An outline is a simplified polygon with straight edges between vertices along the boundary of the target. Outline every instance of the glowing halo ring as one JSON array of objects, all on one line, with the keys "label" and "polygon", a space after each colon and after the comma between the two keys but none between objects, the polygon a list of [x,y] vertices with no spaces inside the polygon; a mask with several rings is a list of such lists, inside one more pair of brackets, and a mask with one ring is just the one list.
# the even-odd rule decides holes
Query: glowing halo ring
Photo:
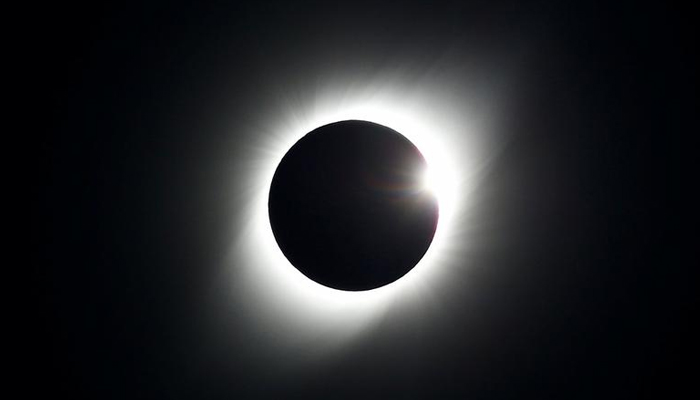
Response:
[{"label": "glowing halo ring", "polygon": [[[264,206],[265,217],[266,221],[264,225],[269,230],[267,207],[268,192],[274,171],[282,158],[293,144],[307,133],[328,123],[352,119],[373,122],[390,128],[400,133],[410,140],[421,152],[426,160],[428,167],[427,175],[431,177],[431,190],[435,193],[438,200],[440,215],[437,228],[433,242],[423,258],[410,272],[400,279],[388,285],[367,291],[355,292],[348,292],[327,287],[319,284],[305,277],[285,259],[285,263],[295,277],[289,276],[285,278],[292,280],[301,280],[298,285],[308,287],[302,290],[326,292],[330,295],[346,296],[358,298],[367,296],[371,292],[379,292],[392,291],[401,286],[401,281],[408,279],[412,276],[421,275],[420,271],[433,263],[435,258],[434,253],[444,248],[441,244],[453,223],[455,208],[458,204],[458,185],[454,163],[450,161],[448,154],[444,148],[434,140],[428,138],[428,128],[418,125],[417,121],[403,120],[395,116],[388,118],[389,114],[377,115],[367,115],[375,113],[362,112],[357,110],[348,113],[348,118],[336,117],[329,117],[326,121],[298,130],[305,133],[293,135],[295,139],[291,145],[278,152],[279,156],[275,158],[274,167],[271,174],[267,173],[264,181],[267,188],[263,196],[258,194],[265,199],[256,203]],[[279,247],[269,231],[264,236],[265,243],[279,251]]]},{"label": "glowing halo ring", "polygon": [[[299,342],[314,341],[323,336],[329,348],[337,348],[339,344],[358,337],[357,333],[367,329],[389,308],[411,309],[408,313],[415,313],[436,297],[435,293],[454,272],[453,267],[465,250],[463,240],[470,195],[483,172],[483,166],[492,155],[491,141],[479,129],[478,123],[469,124],[471,115],[445,99],[440,100],[440,93],[424,90],[421,96],[407,98],[404,94],[389,90],[378,93],[344,93],[341,97],[331,89],[324,93],[316,93],[307,107],[287,107],[271,122],[274,126],[259,127],[246,162],[238,161],[250,172],[237,183],[239,193],[243,193],[245,206],[237,211],[246,220],[237,230],[238,236],[228,261],[235,303],[248,308],[248,323],[261,334],[278,333],[268,341],[275,346],[289,349],[298,346]],[[420,262],[407,275],[392,283],[369,291],[351,292],[328,288],[307,278],[289,263],[277,245],[270,226],[267,206],[270,186],[277,166],[291,146],[313,129],[333,122],[352,119],[369,121],[386,126],[404,135],[420,150],[425,158],[432,177],[441,177],[433,186],[439,201],[440,217],[432,244]]]}]

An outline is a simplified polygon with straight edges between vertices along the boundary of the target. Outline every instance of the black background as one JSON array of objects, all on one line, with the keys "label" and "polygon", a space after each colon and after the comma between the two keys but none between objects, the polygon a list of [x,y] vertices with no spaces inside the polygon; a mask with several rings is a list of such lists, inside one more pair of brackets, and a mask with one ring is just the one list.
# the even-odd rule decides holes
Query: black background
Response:
[{"label": "black background", "polygon": [[[682,141],[694,133],[695,72],[689,60],[694,30],[688,13],[669,4],[568,2],[514,4],[485,2],[296,4],[142,2],[130,5],[78,4],[37,6],[26,25],[32,64],[28,71],[42,112],[35,120],[48,125],[34,147],[40,157],[36,177],[38,261],[33,270],[26,373],[32,379],[28,391],[82,398],[342,398],[648,398],[668,397],[692,386],[689,325],[696,316],[692,305],[692,213],[686,212],[685,191],[695,182],[679,172],[691,169]],[[474,48],[476,59],[493,51],[531,54],[527,77],[519,83],[507,124],[510,139],[489,172],[480,219],[489,223],[475,258],[481,266],[467,279],[453,279],[440,314],[416,335],[392,318],[323,367],[312,371],[290,359],[288,374],[275,373],[251,361],[266,343],[247,336],[242,325],[230,339],[209,339],[207,314],[212,307],[209,284],[242,219],[228,181],[243,179],[251,171],[225,169],[229,159],[245,156],[246,134],[220,128],[224,118],[242,123],[276,113],[265,107],[267,98],[276,96],[272,82],[301,79],[324,67],[324,57],[354,70],[359,80],[397,54],[427,65],[445,46]],[[232,315],[233,325],[251,320]]]}]

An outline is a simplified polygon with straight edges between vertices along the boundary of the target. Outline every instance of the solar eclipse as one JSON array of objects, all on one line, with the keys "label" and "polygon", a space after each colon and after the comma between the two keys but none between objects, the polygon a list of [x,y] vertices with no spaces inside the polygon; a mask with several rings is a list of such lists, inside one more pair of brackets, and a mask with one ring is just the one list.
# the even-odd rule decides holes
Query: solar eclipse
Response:
[{"label": "solar eclipse", "polygon": [[27,252],[28,294],[21,299],[22,363],[31,397],[102,398],[349,398],[667,398],[688,392],[694,381],[685,349],[692,346],[694,235],[686,196],[693,157],[681,151],[694,115],[693,64],[688,59],[693,20],[672,5],[635,3],[551,2],[308,3],[236,2],[142,2],[116,5],[64,4],[36,9],[21,37],[27,76],[20,79],[40,109],[29,123],[28,171],[31,251]]}]

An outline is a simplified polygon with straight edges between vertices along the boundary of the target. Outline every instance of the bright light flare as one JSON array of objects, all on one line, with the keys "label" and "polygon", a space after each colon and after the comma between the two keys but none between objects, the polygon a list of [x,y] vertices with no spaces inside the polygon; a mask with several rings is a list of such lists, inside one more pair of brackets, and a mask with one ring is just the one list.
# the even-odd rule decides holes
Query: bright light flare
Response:
[{"label": "bright light flare", "polygon": [[434,195],[439,199],[440,187],[441,183],[439,181],[440,177],[430,168],[428,167],[424,170],[419,172],[420,176],[420,189],[426,191]]}]

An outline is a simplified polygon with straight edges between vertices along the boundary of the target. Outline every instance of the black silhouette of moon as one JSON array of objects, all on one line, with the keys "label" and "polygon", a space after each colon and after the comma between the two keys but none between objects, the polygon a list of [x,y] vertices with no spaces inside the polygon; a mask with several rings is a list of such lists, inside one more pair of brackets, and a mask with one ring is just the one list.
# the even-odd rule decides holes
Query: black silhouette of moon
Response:
[{"label": "black silhouette of moon", "polygon": [[396,281],[410,271],[422,258],[433,240],[438,220],[438,205],[435,195],[423,188],[422,175],[427,166],[422,154],[407,138],[387,127],[366,121],[350,120],[328,124],[313,130],[291,147],[278,166],[271,184],[268,207],[271,226],[276,241],[289,262],[307,277],[327,287],[349,291],[360,291],[374,289]]}]

